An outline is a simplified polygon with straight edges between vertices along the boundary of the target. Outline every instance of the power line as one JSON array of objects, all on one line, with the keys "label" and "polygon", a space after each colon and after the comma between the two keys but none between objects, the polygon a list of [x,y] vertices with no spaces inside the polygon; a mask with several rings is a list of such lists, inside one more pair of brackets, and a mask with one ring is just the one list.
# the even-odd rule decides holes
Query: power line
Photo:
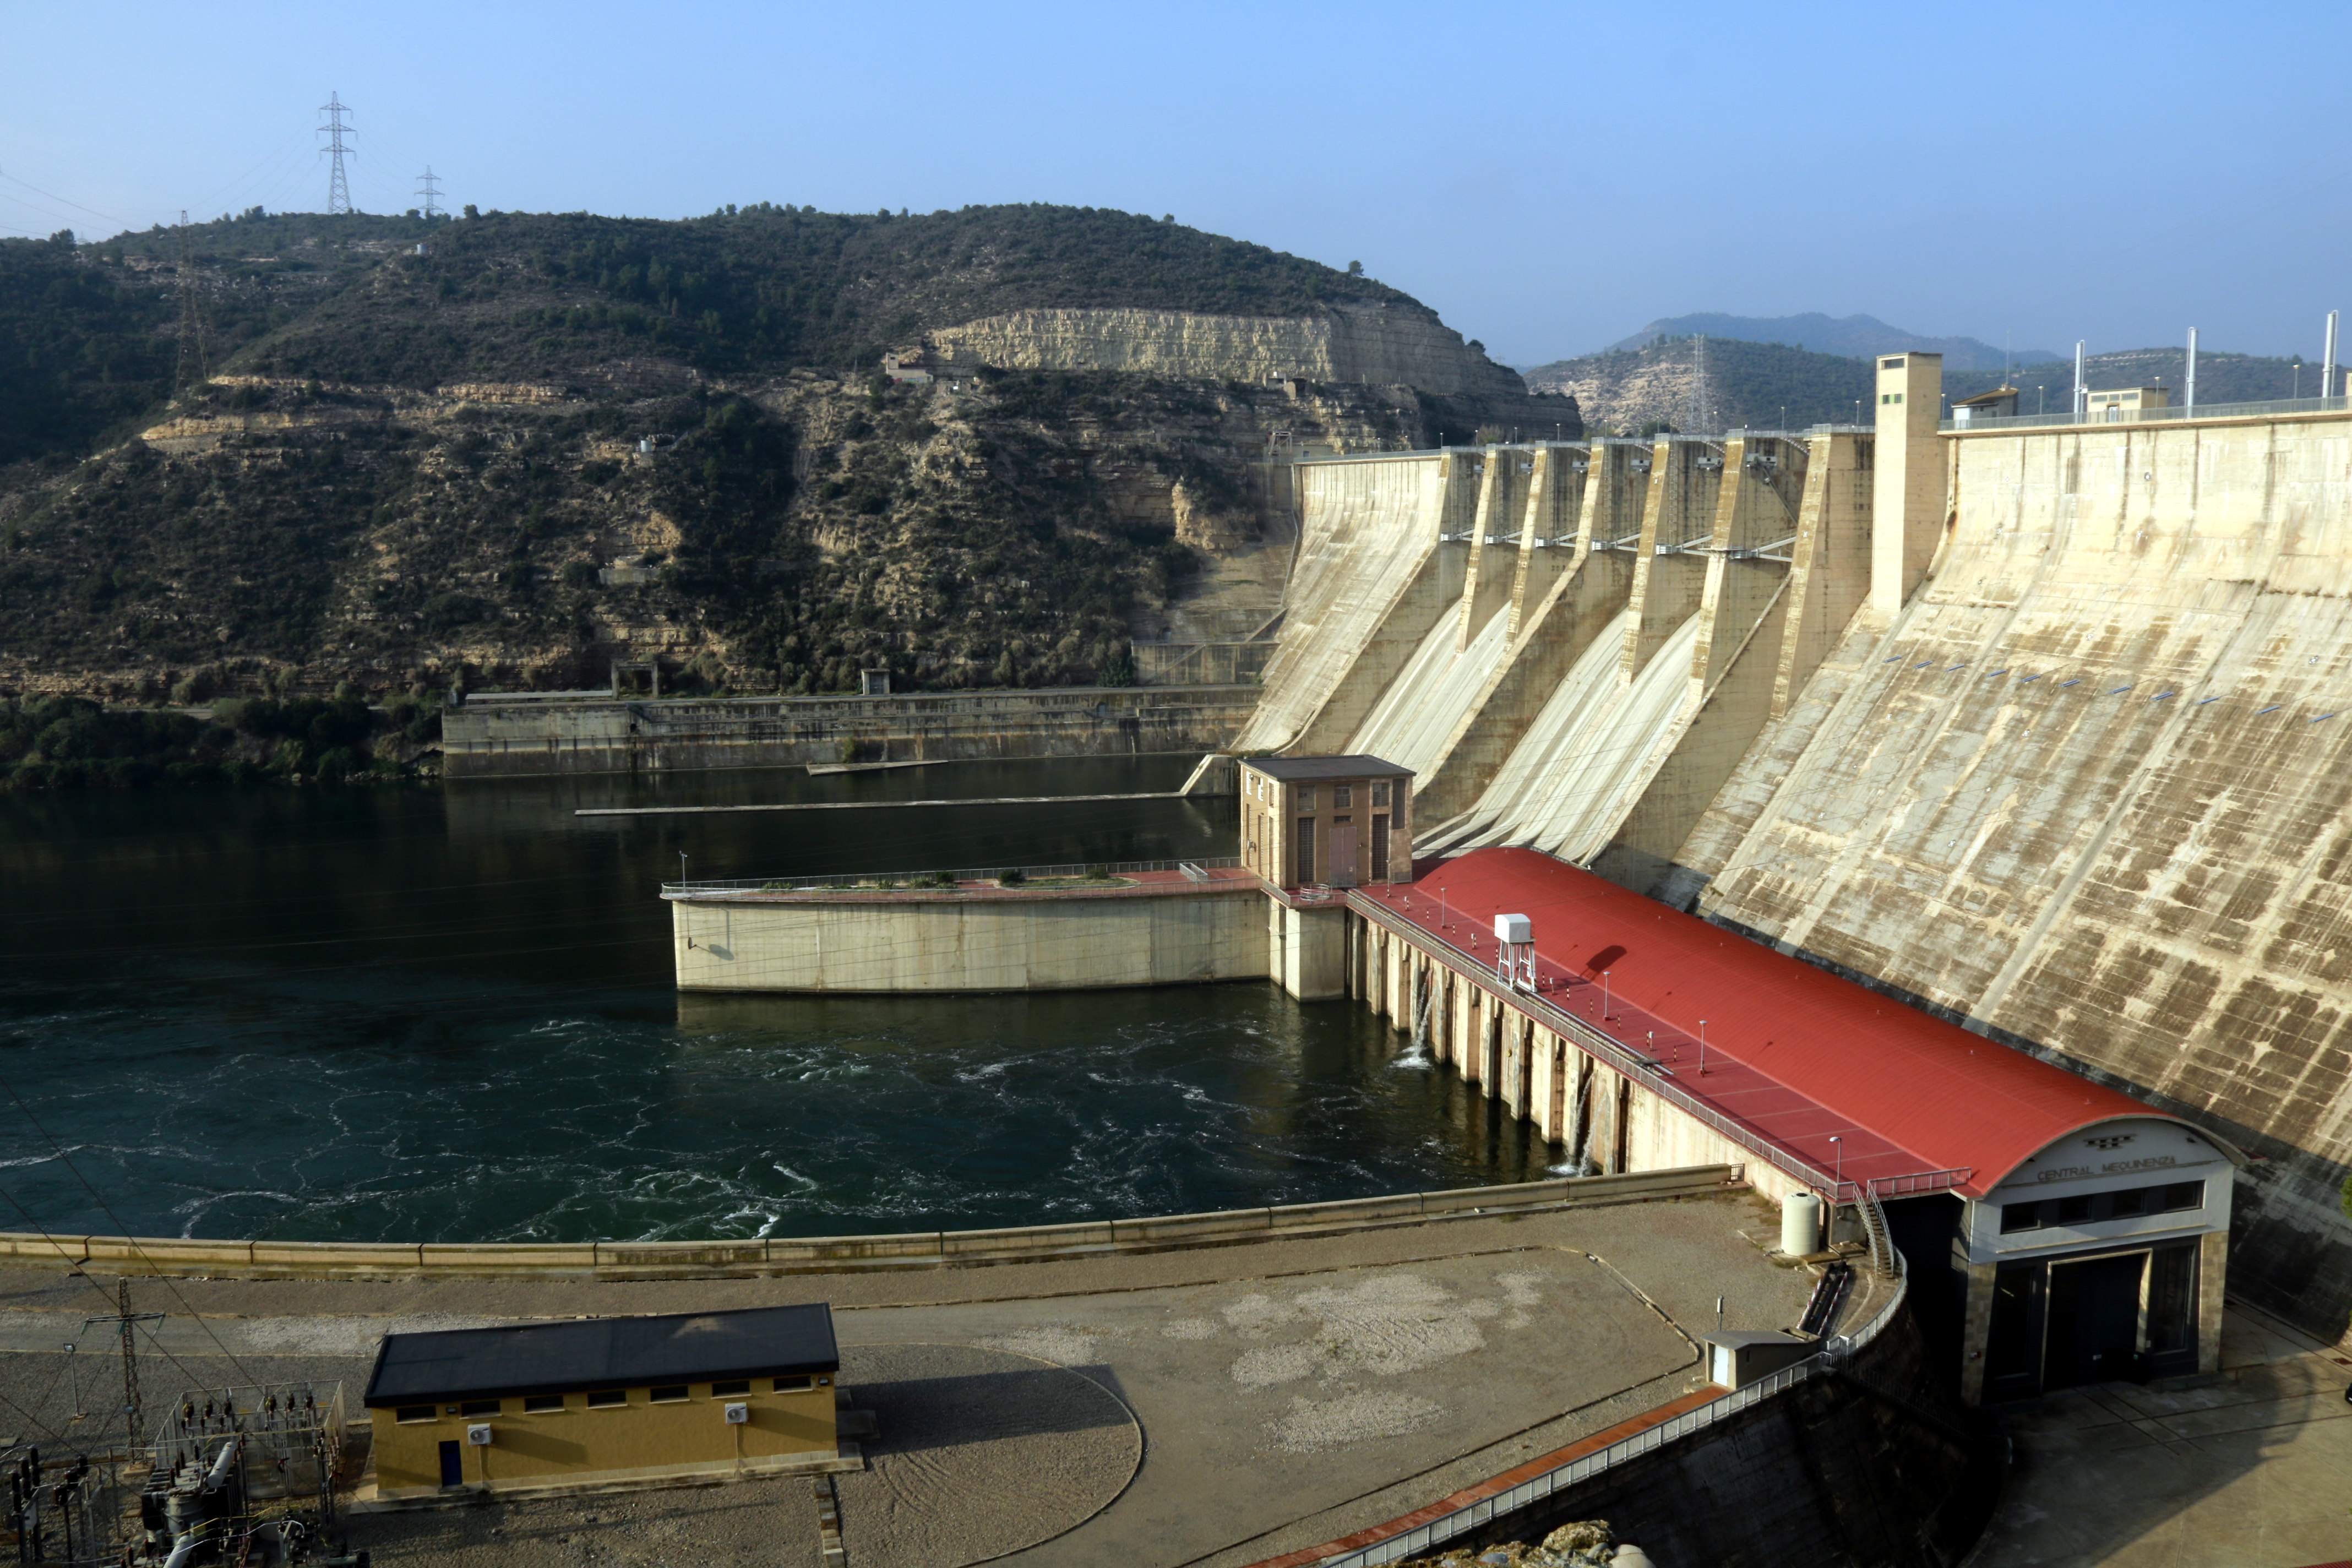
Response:
[{"label": "power line", "polygon": [[193,241],[185,208],[181,210],[179,228],[179,249],[176,274],[181,306],[178,332],[178,354],[174,381],[174,392],[205,385],[209,380],[201,300],[195,283]]},{"label": "power line", "polygon": [[350,214],[354,210],[350,195],[345,166],[346,155],[355,156],[355,152],[346,147],[344,138],[347,132],[355,129],[345,124],[343,118],[350,109],[341,104],[339,95],[331,90],[329,103],[320,107],[319,111],[328,115],[328,123],[318,128],[318,132],[329,135],[329,146],[320,150],[332,160],[327,211],[331,214]]},{"label": "power line", "polygon": [[0,1079],[0,1085],[27,1121],[48,1142],[62,1164],[69,1171],[137,1255],[179,1302],[185,1315],[194,1319],[241,1379],[257,1385],[260,1382],[252,1376],[174,1284],[138,1245],[135,1237],[65,1152],[63,1148],[34,1114],[11,1084]]},{"label": "power line", "polygon": [[0,179],[5,179],[48,199],[107,221],[128,225],[128,221],[57,195],[14,176],[0,171]]},{"label": "power line", "polygon": [[423,216],[428,220],[444,215],[443,210],[438,205],[439,189],[436,178],[429,163],[420,177],[420,189],[414,194],[424,198]]},{"label": "power line", "polygon": [[[79,1279],[107,1304],[121,1310],[120,1299],[108,1297],[102,1287],[82,1271],[81,1265],[87,1259],[77,1259],[25,1205],[13,1193],[0,1187],[0,1194],[58,1253],[61,1259],[68,1264],[68,1277]],[[186,1377],[190,1388],[205,1386],[204,1383],[163,1346],[151,1325],[148,1330],[151,1345]],[[131,1440],[135,1444],[135,1433]]]}]

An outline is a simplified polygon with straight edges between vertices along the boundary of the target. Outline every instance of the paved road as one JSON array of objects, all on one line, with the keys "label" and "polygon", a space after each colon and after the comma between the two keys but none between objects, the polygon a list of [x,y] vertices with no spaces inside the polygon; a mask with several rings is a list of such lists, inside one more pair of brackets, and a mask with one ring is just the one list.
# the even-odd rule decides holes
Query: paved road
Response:
[{"label": "paved road", "polygon": [[[1811,1278],[1770,1266],[1741,1231],[1771,1234],[1769,1209],[1748,1197],[1729,1196],[1444,1223],[1265,1245],[908,1274],[620,1284],[588,1281],[133,1281],[140,1308],[166,1311],[145,1378],[152,1394],[181,1380],[166,1352],[208,1385],[230,1381],[223,1350],[260,1377],[341,1376],[355,1400],[380,1333],[541,1317],[706,1309],[831,1297],[853,1397],[853,1353],[925,1344],[956,1345],[1072,1368],[1122,1400],[1142,1429],[1143,1462],[1099,1513],[1020,1555],[1036,1567],[1244,1563],[1375,1522],[1675,1397],[1698,1378],[1694,1336],[1714,1327],[1716,1298],[1725,1296],[1729,1327],[1785,1326],[1801,1311]],[[112,1284],[21,1268],[0,1271],[0,1391],[45,1423],[59,1424],[72,1405],[57,1351]],[[625,1510],[631,1521],[603,1558],[583,1512],[535,1511],[527,1523],[534,1561],[608,1562],[655,1561],[677,1521],[708,1507],[747,1521],[737,1504],[679,1496],[674,1506]],[[519,1540],[468,1524],[406,1542],[386,1539],[378,1561],[490,1561]],[[855,1540],[860,1506],[899,1508],[911,1494],[845,1487],[843,1528]],[[800,1496],[777,1488],[779,1532],[801,1534]],[[1058,1529],[1094,1484],[1072,1469]],[[1103,1441],[1101,1425],[1071,1423],[1070,1443]],[[108,1362],[80,1357],[84,1387]],[[891,1568],[887,1552],[867,1552],[860,1568]],[[885,1433],[877,1452],[918,1435]]]},{"label": "paved road", "polygon": [[2007,1415],[2019,1458],[2001,1506],[1969,1568],[2294,1568],[2352,1562],[2352,1406],[2345,1398],[2352,1354],[2327,1349],[2251,1307],[2231,1301],[2225,1322],[2222,1372],[2147,1386],[2109,1384],[2063,1393],[2013,1408]]}]

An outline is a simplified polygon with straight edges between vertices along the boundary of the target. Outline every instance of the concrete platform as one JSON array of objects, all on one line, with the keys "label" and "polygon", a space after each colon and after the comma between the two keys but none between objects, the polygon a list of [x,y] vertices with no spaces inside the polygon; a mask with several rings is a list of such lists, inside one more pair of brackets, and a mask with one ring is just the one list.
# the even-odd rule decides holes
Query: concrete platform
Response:
[{"label": "concrete platform", "polygon": [[[883,1413],[870,1474],[840,1482],[841,1530],[861,1568],[921,1561],[962,1526],[914,1476],[950,1449],[977,1472],[1018,1455],[1022,1473],[1063,1476],[1053,1488],[1006,1487],[985,1496],[995,1540],[1055,1531],[1009,1559],[1034,1565],[1244,1563],[1378,1522],[1676,1397],[1702,1381],[1694,1339],[1715,1326],[1718,1295],[1729,1327],[1785,1327],[1802,1310],[1811,1276],[1771,1264],[1740,1230],[1766,1228],[1765,1206],[1740,1194],[1177,1251],[887,1275],[675,1281],[508,1279],[133,1281],[137,1300],[170,1311],[144,1378],[152,1391],[177,1377],[164,1354],[206,1383],[232,1380],[224,1352],[258,1378],[293,1373],[363,1382],[375,1336],[387,1329],[596,1313],[647,1312],[830,1298],[848,1373],[859,1359],[944,1345],[1071,1370],[1131,1411],[1149,1457],[1106,1506],[1080,1519],[1118,1425],[1086,1414],[926,1433]],[[698,1563],[774,1563],[815,1547],[808,1481],[793,1479],[670,1493],[490,1505],[428,1523],[368,1524],[380,1563],[581,1562],[584,1531],[633,1520],[596,1560],[660,1562],[659,1543],[693,1539]],[[19,1267],[0,1271],[0,1391],[44,1425],[61,1425],[72,1407],[58,1352],[111,1281]],[[892,1544],[909,1495],[935,1500],[926,1529]],[[869,1496],[859,1486],[897,1464],[910,1469]],[[987,1400],[939,1405],[984,1412]]]},{"label": "concrete platform", "polygon": [[2352,1406],[2345,1398],[2352,1355],[2324,1346],[2250,1306],[2232,1300],[2225,1322],[2221,1372],[2141,1385],[2114,1384],[2074,1389],[2004,1409],[2017,1455],[2008,1492],[1968,1568],[2295,1568],[2352,1560]]}]

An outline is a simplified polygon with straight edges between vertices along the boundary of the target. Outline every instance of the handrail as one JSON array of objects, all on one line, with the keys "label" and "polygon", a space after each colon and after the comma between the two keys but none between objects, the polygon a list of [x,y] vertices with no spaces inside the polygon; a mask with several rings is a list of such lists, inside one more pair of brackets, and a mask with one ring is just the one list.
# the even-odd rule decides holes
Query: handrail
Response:
[{"label": "handrail", "polygon": [[1368,1568],[1429,1552],[1442,1543],[1743,1412],[1811,1377],[1835,1371],[1879,1335],[1898,1313],[1907,1296],[1907,1276],[1898,1271],[1895,1289],[1882,1310],[1852,1335],[1830,1337],[1815,1354],[1641,1432],[1398,1534],[1320,1561],[1318,1568]]},{"label": "handrail", "polygon": [[[1538,994],[1515,988],[1509,994],[1515,1004],[1535,1015],[1556,1033],[1570,1037],[1621,1074],[1641,1083],[1644,1089],[1841,1205],[1857,1201],[1864,1194],[1864,1184],[1819,1170],[1749,1125],[1719,1112],[1684,1089],[1652,1061]],[[1488,987],[1493,978],[1489,966],[1438,933],[1406,919],[1360,889],[1352,889],[1348,907],[1405,940],[1436,943],[1435,955],[1455,971]],[[1873,1183],[1914,1184],[1894,1196],[1954,1188],[1974,1173],[1969,1167],[1874,1178]]]},{"label": "handrail", "polygon": [[1027,878],[1083,877],[1098,871],[1111,876],[1139,872],[1183,871],[1188,867],[1198,869],[1237,868],[1243,864],[1238,857],[1192,857],[1183,859],[1119,862],[1100,862],[973,868],[832,874],[797,878],[750,878],[665,881],[660,885],[662,898],[675,898],[754,892],[878,890],[917,890],[926,886],[943,889],[938,879],[946,878],[960,881],[992,880],[1013,869]]},{"label": "handrail", "polygon": [[2068,410],[2053,413],[1973,417],[1963,422],[1948,417],[1938,422],[1940,433],[2010,430],[2027,428],[2125,426],[2142,424],[2352,412],[2352,396],[2341,395],[2189,405],[2175,405],[2160,408],[2102,410],[2096,417],[2087,411]]}]

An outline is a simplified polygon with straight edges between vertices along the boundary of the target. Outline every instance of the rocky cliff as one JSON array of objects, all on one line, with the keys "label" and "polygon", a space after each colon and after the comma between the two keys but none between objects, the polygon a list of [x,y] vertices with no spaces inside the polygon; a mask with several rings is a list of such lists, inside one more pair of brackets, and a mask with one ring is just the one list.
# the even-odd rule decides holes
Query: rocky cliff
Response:
[{"label": "rocky cliff", "polygon": [[[672,684],[817,691],[854,689],[860,668],[887,667],[901,688],[1061,684],[1123,679],[1130,638],[1244,636],[1273,614],[1288,542],[1274,476],[1288,451],[1419,447],[1513,415],[1525,388],[1410,299],[1372,280],[1165,221],[1096,209],[994,206],[919,216],[835,215],[765,204],[679,223],[499,213],[455,221],[270,215],[106,241],[0,241],[0,362],[24,370],[0,379],[0,688],[155,698],[177,689],[601,683],[610,660],[663,658]],[[930,384],[892,386],[878,372],[884,352],[938,330],[977,370]],[[175,325],[192,296],[210,375],[194,382],[175,352]],[[1573,428],[1573,405],[1543,399],[1540,419]]]},{"label": "rocky cliff", "polygon": [[1252,382],[1286,379],[1411,387],[1444,396],[1517,400],[1528,391],[1517,374],[1495,363],[1423,308],[1378,303],[1327,306],[1292,316],[1245,316],[1140,310],[1034,310],[1013,312],[934,331],[929,337],[944,362],[1023,369],[1097,370]]}]

